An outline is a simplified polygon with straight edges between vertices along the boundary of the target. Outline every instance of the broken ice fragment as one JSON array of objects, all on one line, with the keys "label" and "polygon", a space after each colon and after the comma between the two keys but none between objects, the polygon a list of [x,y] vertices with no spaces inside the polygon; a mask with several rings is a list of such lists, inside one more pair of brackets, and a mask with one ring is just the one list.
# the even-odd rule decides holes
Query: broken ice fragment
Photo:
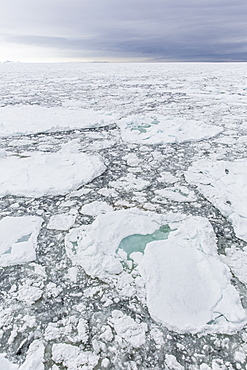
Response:
[{"label": "broken ice fragment", "polygon": [[40,217],[33,216],[13,217],[8,217],[3,218],[0,222],[0,266],[6,266],[16,264],[25,263],[36,259],[36,251],[37,238],[43,219]]},{"label": "broken ice fragment", "polygon": [[73,225],[75,221],[76,217],[76,215],[63,213],[64,214],[59,214],[51,216],[50,220],[47,226],[48,229],[59,230],[66,230],[70,229]]},{"label": "broken ice fragment", "polygon": [[119,336],[125,340],[135,348],[139,348],[140,347],[145,343],[146,337],[145,333],[147,330],[147,324],[145,323],[141,323],[139,324],[133,319],[131,317],[124,314],[120,311],[116,310],[112,312],[112,319],[109,320],[114,324],[114,328],[116,332]]}]

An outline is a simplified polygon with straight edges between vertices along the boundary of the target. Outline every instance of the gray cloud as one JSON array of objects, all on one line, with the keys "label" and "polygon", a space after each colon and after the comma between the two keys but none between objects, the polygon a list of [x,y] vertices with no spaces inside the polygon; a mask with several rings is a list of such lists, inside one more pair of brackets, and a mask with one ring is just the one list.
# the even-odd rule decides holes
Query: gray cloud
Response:
[{"label": "gray cloud", "polygon": [[125,58],[132,57],[144,57],[151,60],[247,60],[247,25],[245,20],[247,12],[247,2],[240,0],[192,0],[132,0],[117,1],[113,0],[41,0],[14,0],[10,1],[4,0],[3,8],[4,20],[2,27],[2,33],[7,42],[28,45],[39,46],[62,51],[64,55],[80,58],[85,56],[106,58],[111,57]]}]

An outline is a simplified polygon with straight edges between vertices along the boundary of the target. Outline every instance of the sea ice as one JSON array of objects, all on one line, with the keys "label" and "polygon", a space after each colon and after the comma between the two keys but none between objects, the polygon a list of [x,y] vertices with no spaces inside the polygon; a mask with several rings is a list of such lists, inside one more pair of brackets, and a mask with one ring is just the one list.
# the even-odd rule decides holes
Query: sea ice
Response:
[{"label": "sea ice", "polygon": [[33,197],[38,197],[46,195],[50,195],[65,194],[91,181],[105,171],[105,166],[101,157],[97,156],[89,155],[79,152],[79,145],[76,141],[72,141],[67,144],[63,145],[62,149],[55,153],[31,152],[24,155],[10,155],[0,159],[0,196],[4,196],[9,194]]},{"label": "sea ice", "polygon": [[32,216],[14,217],[10,217],[8,216],[0,220],[0,266],[5,266],[25,263],[36,259],[36,251],[37,238],[43,219],[40,217]]},{"label": "sea ice", "polygon": [[150,182],[140,177],[137,177],[133,174],[132,173],[128,173],[127,175],[117,180],[113,181],[111,181],[109,185],[115,188],[116,189],[122,189],[126,191],[131,191],[133,190],[140,191],[146,188],[150,185]]},{"label": "sea ice", "polygon": [[24,363],[20,366],[19,370],[44,370],[44,363],[43,365],[44,357],[44,350],[45,348],[43,342],[39,340],[34,340],[31,344],[28,350],[26,359]]},{"label": "sea ice", "polygon": [[116,310],[112,312],[112,317],[110,320],[111,323],[113,323],[114,328],[117,334],[118,335],[129,343],[135,348],[139,348],[140,347],[145,343],[146,337],[145,333],[147,330],[147,324],[145,323],[141,323],[139,324],[133,319],[131,317],[124,314],[120,311]]},{"label": "sea ice", "polygon": [[156,190],[155,193],[159,198],[166,198],[174,201],[181,202],[192,202],[196,200],[196,197],[193,191],[190,190],[184,186],[175,186],[173,187],[169,187],[161,189]]},{"label": "sea ice", "polygon": [[207,219],[199,217],[190,217],[170,213],[165,215],[142,211],[135,209],[131,209],[100,214],[91,225],[85,225],[77,229],[71,230],[66,239],[66,250],[73,263],[81,265],[89,275],[103,279],[108,279],[117,274],[119,287],[126,285],[128,289],[132,288],[132,282],[128,283],[129,270],[123,271],[121,261],[128,266],[128,260],[133,259],[146,285],[147,301],[147,306],[152,317],[173,330],[181,332],[198,332],[204,330],[226,332],[238,329],[246,323],[246,315],[237,292],[231,284],[231,274],[229,269],[220,259],[217,253],[216,238],[211,225]]},{"label": "sea ice", "polygon": [[52,346],[52,357],[55,363],[62,364],[68,370],[73,370],[83,368],[89,370],[93,370],[98,363],[99,357],[93,353],[89,351],[82,351],[79,347],[68,344],[63,343],[59,343]]},{"label": "sea ice", "polygon": [[[91,225],[85,225],[76,229],[72,229],[66,238],[66,251],[68,256],[74,264],[78,264],[83,267],[87,274],[96,277],[104,278],[110,274],[118,274],[122,272],[122,266],[119,260],[115,257],[115,253],[123,239],[134,234],[143,234],[141,235],[152,234],[158,230],[163,225],[167,225],[169,218],[171,222],[182,216],[169,215],[169,217],[151,212],[144,212],[137,209],[131,209],[129,210],[122,210],[99,215]],[[139,251],[137,244],[130,252],[134,252]]]},{"label": "sea ice", "polygon": [[76,214],[72,214],[62,213],[60,214],[52,215],[47,226],[48,229],[59,230],[68,230],[72,227],[74,223],[76,218]]},{"label": "sea ice", "polygon": [[213,137],[222,132],[222,128],[214,125],[208,125],[199,121],[189,120],[182,118],[167,118],[161,115],[147,115],[143,116],[138,115],[132,116],[116,121],[121,130],[121,136],[123,140],[130,143],[144,144],[159,144],[189,141],[196,141]]},{"label": "sea ice", "polygon": [[92,216],[96,216],[100,214],[101,213],[105,213],[113,211],[113,210],[112,206],[111,206],[105,202],[99,201],[93,201],[95,202],[88,203],[83,206],[79,211],[80,213]]},{"label": "sea ice", "polygon": [[9,360],[5,358],[5,354],[2,354],[1,352],[0,357],[0,369],[7,370],[18,370],[19,368],[19,366],[10,362]]},{"label": "sea ice", "polygon": [[171,355],[166,355],[166,360],[165,362],[168,367],[168,369],[177,370],[184,370],[184,367],[177,362],[179,361],[177,361],[175,356]]},{"label": "sea ice", "polygon": [[242,306],[238,292],[231,284],[231,274],[229,268],[221,262],[217,252],[216,239],[212,227],[207,219],[199,217],[190,217],[181,224],[176,231],[170,233],[167,240],[151,242],[146,246],[143,257],[138,267],[146,283],[147,299],[147,305],[152,318],[161,322],[172,330],[183,332],[197,332],[203,330],[225,332],[238,329],[246,323],[246,314]]},{"label": "sea ice", "polygon": [[186,174],[186,178],[188,182],[197,186],[200,192],[215,206],[221,211],[223,215],[227,217],[232,224],[237,237],[246,241],[247,241],[247,203],[246,199],[247,189],[247,163],[246,159],[239,159],[234,161],[219,161],[201,160],[194,163],[188,170]]},{"label": "sea ice", "polygon": [[238,279],[247,286],[247,247],[243,248],[243,250],[234,246],[230,247],[232,248],[227,248],[225,252],[226,256],[222,255],[221,257],[222,261],[228,265]]},{"label": "sea ice", "polygon": [[106,126],[115,122],[116,116],[97,112],[89,109],[70,109],[62,107],[47,107],[36,105],[18,105],[12,106],[13,105],[0,108],[0,136],[7,136],[9,135],[37,133],[51,131],[53,132],[79,128],[86,128]]}]

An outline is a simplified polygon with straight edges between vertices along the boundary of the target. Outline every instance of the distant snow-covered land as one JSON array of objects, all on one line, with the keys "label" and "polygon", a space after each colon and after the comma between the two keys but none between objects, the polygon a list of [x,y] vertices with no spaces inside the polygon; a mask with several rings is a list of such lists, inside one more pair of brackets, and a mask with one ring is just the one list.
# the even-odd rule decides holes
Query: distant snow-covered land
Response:
[{"label": "distant snow-covered land", "polygon": [[0,272],[1,276],[0,327],[0,369],[13,370],[103,369],[230,370],[247,368],[247,287],[247,173],[247,122],[246,118],[247,86],[245,63],[91,64],[12,64],[0,64]]}]

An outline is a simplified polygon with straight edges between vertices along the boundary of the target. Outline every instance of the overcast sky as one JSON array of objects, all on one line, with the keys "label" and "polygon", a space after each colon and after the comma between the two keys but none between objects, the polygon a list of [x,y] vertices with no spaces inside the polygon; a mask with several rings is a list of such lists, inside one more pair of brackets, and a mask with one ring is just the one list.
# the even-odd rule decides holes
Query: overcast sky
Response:
[{"label": "overcast sky", "polygon": [[28,62],[90,61],[243,61],[247,61],[247,0],[241,0],[0,0],[0,11],[1,15],[0,30],[0,62],[10,60]]}]

